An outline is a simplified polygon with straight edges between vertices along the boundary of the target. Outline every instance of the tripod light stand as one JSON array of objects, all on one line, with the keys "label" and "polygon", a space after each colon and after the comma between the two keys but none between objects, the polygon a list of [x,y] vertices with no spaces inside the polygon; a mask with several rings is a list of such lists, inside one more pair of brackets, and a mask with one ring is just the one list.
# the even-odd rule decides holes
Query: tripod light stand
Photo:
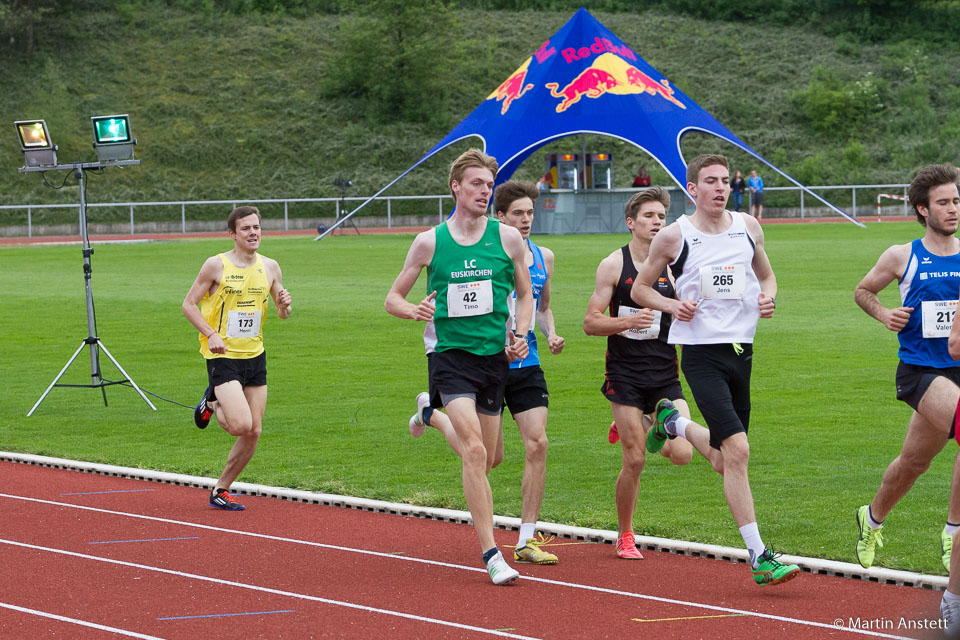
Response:
[{"label": "tripod light stand", "polygon": [[[84,171],[92,169],[100,169],[110,166],[135,165],[141,161],[133,159],[132,147],[137,141],[130,136],[129,118],[124,116],[93,117],[95,144],[100,158],[99,162],[58,164],[56,157],[57,146],[52,144],[44,121],[20,121],[15,123],[20,137],[21,148],[25,154],[25,167],[18,169],[19,173],[42,171],[74,170],[80,193],[79,224],[82,241],[82,249],[88,334],[74,353],[27,414],[31,416],[55,386],[87,388],[99,388],[107,407],[106,386],[129,383],[152,410],[156,408],[108,350],[97,334],[91,281],[92,277],[91,255],[95,252],[90,246],[87,228],[87,209]],[[82,385],[57,384],[85,347],[89,350],[91,383]],[[103,379],[100,364],[101,350],[123,375],[123,380],[111,381]]]}]

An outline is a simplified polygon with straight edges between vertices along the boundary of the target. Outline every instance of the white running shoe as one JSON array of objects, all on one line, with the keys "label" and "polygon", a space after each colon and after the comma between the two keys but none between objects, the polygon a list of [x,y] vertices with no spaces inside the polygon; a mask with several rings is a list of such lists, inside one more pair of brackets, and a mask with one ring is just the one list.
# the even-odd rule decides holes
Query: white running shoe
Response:
[{"label": "white running shoe", "polygon": [[428,392],[422,392],[416,396],[417,412],[410,419],[408,424],[411,435],[415,438],[422,436],[427,425],[422,422],[422,411],[431,403]]},{"label": "white running shoe", "polygon": [[948,638],[957,638],[960,634],[960,601],[948,602],[942,598],[940,607],[941,615],[944,625],[944,635]]},{"label": "white running shoe", "polygon": [[520,575],[518,571],[509,566],[503,557],[501,552],[497,551],[496,555],[487,562],[486,566],[492,580],[495,585],[505,585],[518,579]]}]

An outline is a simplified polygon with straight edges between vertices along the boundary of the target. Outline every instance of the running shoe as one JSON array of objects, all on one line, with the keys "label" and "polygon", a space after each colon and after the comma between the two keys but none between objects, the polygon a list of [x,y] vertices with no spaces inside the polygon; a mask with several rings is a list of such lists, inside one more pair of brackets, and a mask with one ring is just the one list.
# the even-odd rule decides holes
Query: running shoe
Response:
[{"label": "running shoe", "polygon": [[947,602],[944,596],[941,601],[940,607],[941,617],[943,621],[943,626],[944,636],[948,638],[955,638],[960,637],[960,601]]},{"label": "running shoe", "polygon": [[509,566],[503,557],[501,552],[497,551],[496,555],[491,558],[485,565],[492,580],[495,585],[502,585],[510,583],[518,579],[520,574],[516,570]]},{"label": "running shoe", "polygon": [[676,437],[667,433],[664,427],[665,421],[673,416],[680,415],[674,404],[669,399],[663,398],[656,405],[654,413],[654,423],[647,435],[646,442],[646,450],[651,453],[656,453],[660,451],[668,439],[673,439]]},{"label": "running shoe", "polygon": [[643,559],[641,552],[637,549],[633,532],[626,532],[618,538],[616,548],[617,556],[624,559]]},{"label": "running shoe", "polygon": [[856,555],[859,563],[865,568],[870,568],[874,561],[876,548],[883,548],[882,527],[874,529],[869,525],[868,518],[868,513],[869,505],[863,505],[856,511],[856,519],[859,530],[859,537],[856,546]]},{"label": "running shoe", "polygon": [[949,576],[953,538],[953,535],[948,534],[943,530],[941,530],[940,538],[941,558],[943,566]]},{"label": "running shoe", "polygon": [[772,548],[764,549],[763,553],[757,560],[758,563],[756,568],[752,568],[753,577],[756,583],[761,586],[779,584],[793,579],[799,576],[800,570],[797,565],[786,565],[775,559],[783,554],[774,552]]},{"label": "running shoe", "polygon": [[611,423],[608,434],[608,439],[609,443],[613,444],[617,443],[620,439],[620,435],[617,428],[616,422],[615,421]]},{"label": "running shoe", "polygon": [[417,411],[410,419],[408,423],[409,430],[413,438],[418,438],[423,435],[427,425],[423,422],[422,415],[423,410],[430,404],[429,394],[426,392],[422,392],[416,396]]},{"label": "running shoe", "polygon": [[194,421],[196,426],[201,429],[205,429],[209,424],[212,413],[207,404],[208,397],[211,391],[211,387],[209,385],[205,390],[199,403],[196,405],[194,413]]},{"label": "running shoe", "polygon": [[514,554],[514,561],[520,563],[527,563],[543,565],[548,565],[557,564],[558,560],[557,556],[542,550],[534,539],[528,539],[525,544],[515,549]]},{"label": "running shoe", "polygon": [[235,501],[231,495],[225,489],[218,489],[215,493],[211,493],[209,501],[210,505],[216,508],[229,511],[242,511],[246,508],[241,504]]}]

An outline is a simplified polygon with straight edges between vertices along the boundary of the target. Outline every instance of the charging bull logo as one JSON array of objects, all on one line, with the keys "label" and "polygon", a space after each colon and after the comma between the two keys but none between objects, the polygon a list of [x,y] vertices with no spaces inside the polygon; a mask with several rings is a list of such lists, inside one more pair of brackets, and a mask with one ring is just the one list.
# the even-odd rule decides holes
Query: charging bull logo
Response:
[{"label": "charging bull logo", "polygon": [[592,65],[583,71],[561,90],[557,82],[544,84],[554,98],[563,98],[556,108],[556,112],[561,113],[584,96],[596,99],[607,93],[616,95],[647,94],[661,97],[684,110],[686,106],[673,96],[675,92],[666,79],[658,82],[613,53],[604,53],[597,58]]},{"label": "charging bull logo", "polygon": [[493,92],[487,98],[488,100],[495,98],[498,102],[502,102],[501,115],[504,115],[509,109],[512,102],[520,97],[535,85],[525,83],[528,68],[533,56],[531,56]]}]

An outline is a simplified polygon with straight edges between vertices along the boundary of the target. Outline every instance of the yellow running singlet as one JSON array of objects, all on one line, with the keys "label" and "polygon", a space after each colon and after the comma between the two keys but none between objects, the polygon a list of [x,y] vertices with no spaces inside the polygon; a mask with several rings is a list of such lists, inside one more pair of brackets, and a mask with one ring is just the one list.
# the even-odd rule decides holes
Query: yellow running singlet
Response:
[{"label": "yellow running singlet", "polygon": [[263,353],[262,330],[269,299],[269,284],[261,256],[257,253],[255,262],[251,267],[242,268],[235,266],[225,254],[218,254],[224,266],[220,284],[213,296],[206,292],[201,302],[201,313],[208,324],[216,330],[227,346],[227,354],[214,354],[209,350],[207,337],[200,333],[200,353],[207,359],[224,357],[234,359],[246,359],[255,357]]}]

